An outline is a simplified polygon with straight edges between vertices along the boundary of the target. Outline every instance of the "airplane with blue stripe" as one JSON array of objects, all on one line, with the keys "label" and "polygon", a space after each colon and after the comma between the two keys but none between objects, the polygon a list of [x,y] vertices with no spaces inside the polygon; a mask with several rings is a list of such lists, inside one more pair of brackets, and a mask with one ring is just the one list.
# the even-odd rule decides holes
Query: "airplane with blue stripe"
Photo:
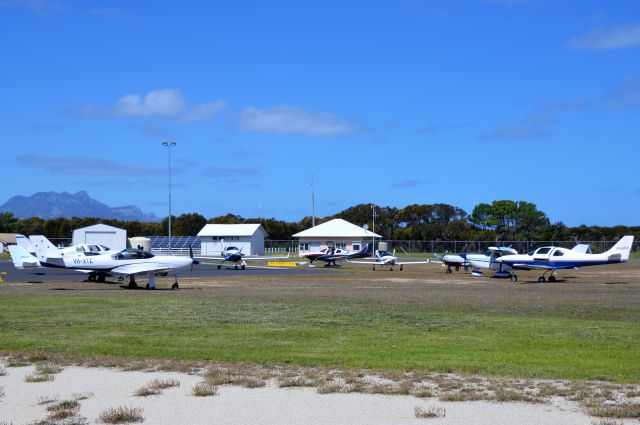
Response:
[{"label": "airplane with blue stripe", "polygon": [[[554,274],[556,270],[563,269],[576,268],[588,266],[622,263],[628,261],[634,240],[634,236],[629,235],[622,238],[609,250],[600,254],[592,254],[564,248],[551,246],[538,248],[528,254],[520,255],[507,255],[497,258],[496,261],[502,265],[513,270],[544,270],[543,275],[538,278],[538,282],[542,283],[546,281],[546,274],[551,273],[547,280],[554,283],[555,279]],[[511,280],[515,282],[519,279],[516,274],[511,272]]]}]

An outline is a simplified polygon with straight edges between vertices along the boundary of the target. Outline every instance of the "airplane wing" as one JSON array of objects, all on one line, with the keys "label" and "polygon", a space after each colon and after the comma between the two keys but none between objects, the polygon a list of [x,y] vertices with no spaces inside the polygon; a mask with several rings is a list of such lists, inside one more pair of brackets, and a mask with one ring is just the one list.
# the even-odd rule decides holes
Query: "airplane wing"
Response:
[{"label": "airplane wing", "polygon": [[362,264],[377,265],[383,265],[387,264],[385,262],[377,261],[364,261],[352,260],[346,259],[347,262],[352,263]]},{"label": "airplane wing", "polygon": [[242,259],[245,260],[254,260],[252,261],[261,260],[269,260],[282,259],[286,259],[290,257],[289,253],[285,256],[252,256],[254,257],[248,256],[243,256]]},{"label": "airplane wing", "polygon": [[427,264],[434,261],[425,260],[427,261],[415,261],[405,262],[401,262],[395,263],[399,265],[414,264]]},{"label": "airplane wing", "polygon": [[127,275],[139,274],[146,273],[155,273],[153,274],[169,272],[175,269],[172,267],[168,267],[167,265],[158,263],[139,263],[137,264],[131,264],[120,266],[115,268],[110,271],[112,273]]},{"label": "airplane wing", "polygon": [[543,265],[523,264],[516,263],[511,266],[511,267],[515,269],[526,270],[538,269],[539,270],[550,270],[557,269],[560,267],[552,267]]}]

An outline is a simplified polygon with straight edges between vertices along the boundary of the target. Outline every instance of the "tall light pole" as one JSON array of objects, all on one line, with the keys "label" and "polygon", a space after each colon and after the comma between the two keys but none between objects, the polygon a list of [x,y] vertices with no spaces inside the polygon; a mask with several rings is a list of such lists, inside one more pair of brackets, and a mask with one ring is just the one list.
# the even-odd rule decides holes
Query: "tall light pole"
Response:
[{"label": "tall light pole", "polygon": [[169,244],[169,255],[172,255],[172,216],[171,205],[172,201],[171,188],[171,147],[176,146],[176,142],[162,142],[162,146],[168,147],[168,167],[169,189],[168,191],[169,193],[168,203],[169,207],[168,230]]}]

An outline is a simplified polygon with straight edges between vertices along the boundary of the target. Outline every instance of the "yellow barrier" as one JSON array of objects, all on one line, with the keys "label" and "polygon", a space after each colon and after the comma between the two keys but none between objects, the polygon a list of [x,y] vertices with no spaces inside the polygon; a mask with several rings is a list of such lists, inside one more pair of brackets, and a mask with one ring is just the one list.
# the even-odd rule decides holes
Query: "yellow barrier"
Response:
[{"label": "yellow barrier", "polygon": [[296,262],[290,261],[286,262],[274,261],[268,261],[266,266],[273,267],[290,267],[294,268],[297,267]]},{"label": "yellow barrier", "polygon": [[0,283],[4,283],[3,275],[5,275],[8,273],[4,272],[0,272]]}]

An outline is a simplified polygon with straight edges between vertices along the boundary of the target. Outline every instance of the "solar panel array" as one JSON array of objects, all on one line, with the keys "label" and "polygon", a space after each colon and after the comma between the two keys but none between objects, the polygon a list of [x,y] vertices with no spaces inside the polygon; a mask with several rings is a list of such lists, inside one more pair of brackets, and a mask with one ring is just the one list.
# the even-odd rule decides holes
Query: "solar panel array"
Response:
[{"label": "solar panel array", "polygon": [[[172,248],[179,249],[187,249],[191,246],[194,250],[196,249],[200,249],[201,243],[201,239],[197,236],[172,236],[171,240],[171,244]],[[151,249],[154,250],[169,249],[169,240],[168,236],[150,236],[149,238],[151,241]]]}]

